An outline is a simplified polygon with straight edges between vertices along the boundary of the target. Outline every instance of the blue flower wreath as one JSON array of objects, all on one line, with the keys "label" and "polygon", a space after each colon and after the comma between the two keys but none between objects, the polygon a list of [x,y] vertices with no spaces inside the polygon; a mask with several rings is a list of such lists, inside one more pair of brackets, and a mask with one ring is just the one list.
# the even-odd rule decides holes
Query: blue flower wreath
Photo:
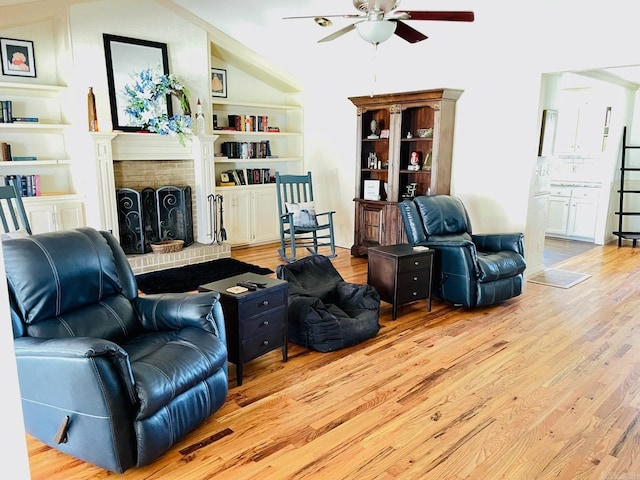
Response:
[{"label": "blue flower wreath", "polygon": [[[184,137],[192,135],[192,121],[188,99],[188,92],[185,86],[171,74],[167,75],[161,73],[160,68],[148,68],[136,74],[132,75],[133,83],[124,86],[124,94],[127,100],[125,111],[136,124],[142,125],[151,132],[155,132],[161,135],[167,135],[176,136],[184,146]],[[174,115],[169,118],[163,104],[160,100],[168,95],[173,95],[179,98],[183,113],[182,115]]]}]

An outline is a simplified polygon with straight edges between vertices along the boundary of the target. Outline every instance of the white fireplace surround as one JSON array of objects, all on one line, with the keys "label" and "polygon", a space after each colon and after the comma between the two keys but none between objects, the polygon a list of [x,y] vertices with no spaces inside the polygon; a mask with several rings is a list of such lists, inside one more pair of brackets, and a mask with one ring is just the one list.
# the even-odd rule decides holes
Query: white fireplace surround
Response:
[{"label": "white fireplace surround", "polygon": [[195,192],[197,234],[196,243],[208,244],[212,242],[212,228],[207,197],[215,193],[214,143],[218,136],[212,135],[195,136],[185,140],[184,146],[174,137],[155,134],[111,132],[113,133],[94,133],[90,135],[94,143],[95,173],[97,188],[95,199],[100,222],[99,228],[110,231],[119,238],[116,192],[113,165],[115,161],[150,160],[154,161],[171,160],[189,160],[193,161],[195,183],[193,187]]},{"label": "white fireplace surround", "polygon": [[[155,134],[112,132],[110,133],[90,133],[93,143],[94,161],[87,165],[86,175],[83,179],[83,186],[95,185],[95,190],[85,194],[88,223],[95,228],[112,232],[115,237],[119,239],[118,214],[113,164],[117,161],[129,161],[144,160],[148,161],[179,160],[189,160],[193,162],[195,183],[193,187],[195,192],[196,214],[194,222],[197,226],[194,249],[199,251],[194,254],[197,260],[192,259],[188,253],[172,254],[166,258],[161,258],[154,254],[143,255],[147,259],[130,259],[135,273],[161,269],[230,255],[229,245],[213,245],[214,252],[208,252],[203,256],[203,247],[212,244],[213,228],[209,207],[208,196],[215,194],[214,143],[219,136],[213,135],[194,136],[185,140],[185,145],[181,145],[177,138]],[[85,182],[92,176],[96,182]]]}]

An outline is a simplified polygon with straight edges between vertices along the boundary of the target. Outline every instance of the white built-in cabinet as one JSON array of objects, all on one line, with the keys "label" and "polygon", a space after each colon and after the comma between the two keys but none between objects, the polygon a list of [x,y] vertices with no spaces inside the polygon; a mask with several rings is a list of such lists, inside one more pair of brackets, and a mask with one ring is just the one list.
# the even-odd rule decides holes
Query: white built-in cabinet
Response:
[{"label": "white built-in cabinet", "polygon": [[546,234],[552,236],[567,237],[588,240],[593,240],[595,236],[595,229],[597,218],[597,209],[599,193],[599,188],[578,186],[552,186],[549,201],[549,210]]},{"label": "white built-in cabinet", "polygon": [[79,228],[85,225],[84,203],[80,197],[70,195],[66,198],[54,199],[50,199],[46,197],[29,197],[24,199],[24,205],[28,220],[33,234],[42,233]]},{"label": "white built-in cabinet", "polygon": [[[232,246],[239,246],[271,242],[279,238],[279,229],[276,192],[272,185],[262,185],[249,187],[225,188],[223,197],[224,225],[228,243]],[[218,230],[222,227],[218,224]]]},{"label": "white built-in cabinet", "polygon": [[22,83],[0,82],[0,100],[11,101],[13,117],[26,117],[37,118],[38,122],[24,122],[0,123],[0,142],[5,142],[11,145],[12,157],[34,157],[34,160],[0,162],[0,175],[39,175],[40,188],[42,195],[37,197],[24,197],[24,203],[33,233],[41,233],[85,226],[85,213],[83,198],[75,192],[74,181],[73,162],[71,153],[72,137],[72,128],[63,108],[68,104],[68,87],[30,83]]}]

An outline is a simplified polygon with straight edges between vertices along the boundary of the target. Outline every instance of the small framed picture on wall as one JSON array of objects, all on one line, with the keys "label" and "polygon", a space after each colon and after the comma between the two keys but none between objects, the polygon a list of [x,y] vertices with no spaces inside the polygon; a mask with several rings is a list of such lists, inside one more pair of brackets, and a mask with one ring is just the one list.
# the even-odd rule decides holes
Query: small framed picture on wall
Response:
[{"label": "small framed picture on wall", "polygon": [[0,38],[0,56],[2,64],[2,71],[3,75],[10,76],[36,77],[36,70],[33,43],[32,41],[7,38]]},{"label": "small framed picture on wall", "polygon": [[225,69],[211,68],[211,89],[213,97],[227,97],[227,73]]}]

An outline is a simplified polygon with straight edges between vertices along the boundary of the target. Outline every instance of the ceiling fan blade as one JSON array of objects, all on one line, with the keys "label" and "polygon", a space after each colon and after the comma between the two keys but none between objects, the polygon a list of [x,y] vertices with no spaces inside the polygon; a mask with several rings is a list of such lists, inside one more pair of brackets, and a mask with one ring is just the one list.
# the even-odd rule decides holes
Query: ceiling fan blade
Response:
[{"label": "ceiling fan blade", "polygon": [[318,41],[318,43],[327,42],[335,39],[355,29],[355,24],[351,24],[323,38]]},{"label": "ceiling fan blade", "polygon": [[299,16],[283,17],[283,19],[314,19],[318,17],[325,18],[361,18],[362,16],[363,15],[355,14],[337,14],[335,15],[319,15],[303,16]]},{"label": "ceiling fan blade", "polygon": [[416,43],[423,40],[427,39],[428,37],[412,27],[401,21],[396,20],[397,27],[394,33],[410,43]]},{"label": "ceiling fan blade", "polygon": [[421,20],[444,21],[474,22],[474,12],[470,11],[404,11],[399,13],[406,13],[410,15],[410,20]]}]

